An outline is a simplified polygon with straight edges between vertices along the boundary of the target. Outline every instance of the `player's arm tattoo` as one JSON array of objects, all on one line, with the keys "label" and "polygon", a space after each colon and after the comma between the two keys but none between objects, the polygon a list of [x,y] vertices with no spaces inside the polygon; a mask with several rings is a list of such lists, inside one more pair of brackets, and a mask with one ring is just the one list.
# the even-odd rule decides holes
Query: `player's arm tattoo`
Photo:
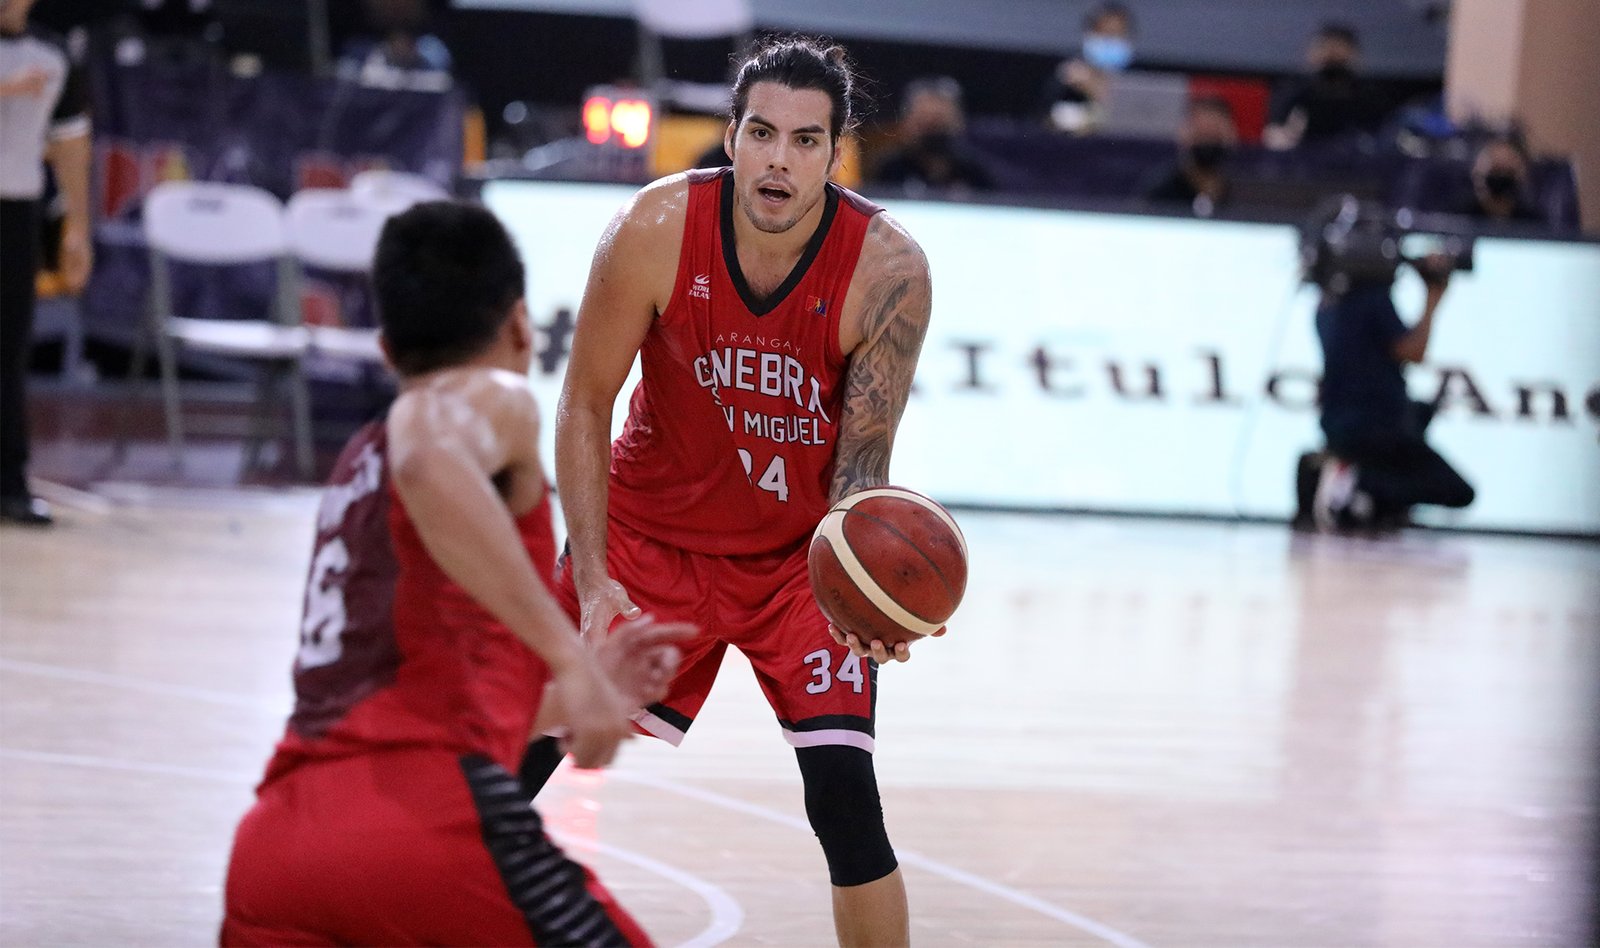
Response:
[{"label": "player's arm tattoo", "polygon": [[887,483],[894,434],[907,402],[921,347],[928,327],[931,308],[931,283],[925,256],[911,239],[896,229],[893,249],[881,260],[863,301],[863,340],[851,356],[846,375],[843,414],[840,425],[830,499],[833,503],[853,492]]}]

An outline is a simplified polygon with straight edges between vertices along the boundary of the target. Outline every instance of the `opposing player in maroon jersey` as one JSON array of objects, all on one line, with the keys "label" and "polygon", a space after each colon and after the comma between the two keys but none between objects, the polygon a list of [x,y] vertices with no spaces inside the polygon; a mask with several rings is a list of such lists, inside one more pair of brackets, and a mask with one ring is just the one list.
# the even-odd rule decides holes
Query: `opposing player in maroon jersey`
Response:
[{"label": "opposing player in maroon jersey", "polygon": [[[841,134],[850,123],[851,76],[841,50],[787,39],[757,50],[738,72],[725,144],[733,168],[670,176],[646,187],[614,218],[597,249],[580,313],[558,418],[556,466],[570,533],[570,553],[558,562],[559,593],[587,636],[602,636],[615,617],[648,612],[699,624],[668,696],[637,718],[640,728],[677,744],[702,706],[728,644],[746,654],[800,764],[807,811],[829,865],[837,935],[843,944],[903,945],[909,938],[904,884],[885,830],[872,758],[876,664],[910,652],[831,633],[807,583],[806,542],[831,503],[857,490],[886,483],[894,432],[905,405],[930,314],[930,276],[921,248],[881,209],[827,180],[839,163]],[[622,436],[608,445],[613,403],[637,354],[643,371]],[[553,763],[547,748],[533,747],[522,771],[526,784],[539,784]]]},{"label": "opposing player in maroon jersey", "polygon": [[665,692],[689,626],[639,621],[601,654],[584,644],[550,592],[555,549],[546,479],[537,453],[538,410],[526,382],[533,337],[523,296],[523,268],[507,233],[488,211],[468,204],[440,202],[419,205],[385,224],[373,275],[386,355],[403,382],[389,416],[357,433],[341,454],[320,507],[294,679],[297,702],[251,808],[238,829],[228,872],[223,944],[524,944],[595,945],[647,944],[647,937],[591,875],[552,845],[512,773],[531,734],[561,728],[579,766],[604,766],[630,731],[629,713]]}]

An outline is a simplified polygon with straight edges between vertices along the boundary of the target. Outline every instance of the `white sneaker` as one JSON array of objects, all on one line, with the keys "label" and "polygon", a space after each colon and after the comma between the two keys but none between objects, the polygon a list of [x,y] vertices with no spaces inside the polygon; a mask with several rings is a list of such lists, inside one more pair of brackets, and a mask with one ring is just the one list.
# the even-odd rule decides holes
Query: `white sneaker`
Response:
[{"label": "white sneaker", "polygon": [[1350,463],[1334,458],[1329,458],[1322,467],[1313,502],[1313,519],[1319,529],[1329,532],[1338,526],[1339,516],[1349,505],[1354,494],[1357,480],[1357,468]]}]

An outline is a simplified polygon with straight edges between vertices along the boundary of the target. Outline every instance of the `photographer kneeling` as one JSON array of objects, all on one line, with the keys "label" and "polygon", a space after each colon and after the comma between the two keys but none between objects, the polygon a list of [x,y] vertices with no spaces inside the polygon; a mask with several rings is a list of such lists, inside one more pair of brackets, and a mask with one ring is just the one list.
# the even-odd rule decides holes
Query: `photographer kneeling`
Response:
[{"label": "photographer kneeling", "polygon": [[1324,294],[1316,315],[1316,328],[1325,361],[1321,392],[1321,426],[1326,437],[1328,457],[1322,463],[1311,509],[1317,528],[1404,526],[1412,504],[1433,504],[1459,508],[1473,503],[1474,490],[1423,438],[1437,406],[1409,399],[1403,366],[1424,360],[1435,315],[1456,264],[1448,255],[1436,254],[1412,263],[1425,282],[1427,299],[1420,319],[1410,328],[1402,321],[1391,299],[1393,272],[1364,277],[1343,272],[1319,280]]}]

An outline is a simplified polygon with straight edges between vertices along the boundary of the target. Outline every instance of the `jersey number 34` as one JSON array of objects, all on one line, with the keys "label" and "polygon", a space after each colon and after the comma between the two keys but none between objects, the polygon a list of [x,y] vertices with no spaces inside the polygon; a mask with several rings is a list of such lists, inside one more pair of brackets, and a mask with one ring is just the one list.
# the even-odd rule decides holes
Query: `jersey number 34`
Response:
[{"label": "jersey number 34", "polygon": [[[789,494],[785,462],[783,455],[775,455],[754,485],[759,488],[775,494],[780,502],[787,502]],[[754,465],[751,452],[739,447],[738,452],[748,479],[753,476]]]}]

